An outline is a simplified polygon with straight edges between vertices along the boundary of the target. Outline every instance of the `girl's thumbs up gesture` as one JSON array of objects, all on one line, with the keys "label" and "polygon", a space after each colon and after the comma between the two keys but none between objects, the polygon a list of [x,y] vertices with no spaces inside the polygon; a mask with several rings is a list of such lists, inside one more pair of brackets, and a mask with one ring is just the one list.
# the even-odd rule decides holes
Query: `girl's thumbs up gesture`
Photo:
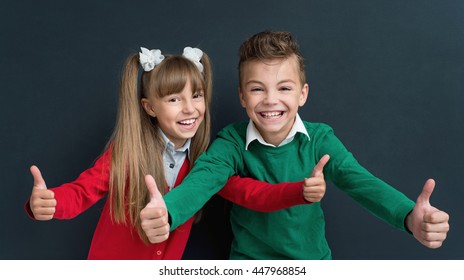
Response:
[{"label": "girl's thumbs up gesture", "polygon": [[329,155],[324,155],[319,161],[312,171],[310,178],[305,178],[303,184],[303,195],[305,200],[312,203],[321,201],[325,193],[326,189],[326,183],[324,178],[323,169],[326,163],[329,161],[330,157]]},{"label": "girl's thumbs up gesture", "polygon": [[435,186],[435,182],[432,178],[426,181],[426,182],[421,193],[416,200],[416,204],[412,212],[406,217],[406,224],[408,228],[413,234],[416,239],[422,244],[430,248],[437,248],[441,246],[446,237],[449,230],[449,214],[430,205],[430,198]]},{"label": "girl's thumbs up gesture", "polygon": [[145,176],[145,180],[148,190],[150,194],[150,200],[146,207],[142,210],[140,214],[141,222],[141,226],[148,238],[151,243],[160,243],[168,239],[170,227],[168,221],[168,215],[166,206],[163,198],[157,187],[157,185],[154,179],[151,175]]},{"label": "girl's thumbs up gesture", "polygon": [[35,166],[31,166],[30,171],[34,179],[34,184],[31,195],[30,200],[30,208],[36,220],[50,220],[53,218],[55,211],[55,207],[57,203],[54,197],[54,192],[47,189],[44,179],[42,177],[40,170]]}]

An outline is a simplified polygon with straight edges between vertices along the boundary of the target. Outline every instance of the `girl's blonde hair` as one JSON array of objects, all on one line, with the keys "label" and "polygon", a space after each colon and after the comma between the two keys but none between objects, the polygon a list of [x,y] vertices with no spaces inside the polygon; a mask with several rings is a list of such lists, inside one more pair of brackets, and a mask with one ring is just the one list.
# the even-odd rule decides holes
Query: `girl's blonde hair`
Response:
[{"label": "girl's blonde hair", "polygon": [[181,91],[190,80],[193,92],[203,89],[205,100],[205,116],[195,135],[191,140],[190,153],[190,168],[202,152],[206,150],[210,140],[210,106],[212,91],[212,75],[209,57],[204,52],[201,61],[204,67],[202,74],[193,62],[182,56],[166,55],[165,59],[151,71],[142,73],[140,86],[138,85],[140,64],[139,63],[139,54],[135,53],[129,56],[125,64],[120,86],[118,115],[115,129],[107,147],[112,152],[109,186],[110,211],[115,222],[125,224],[129,222],[131,226],[135,227],[141,239],[148,245],[148,240],[141,227],[140,212],[149,201],[149,194],[144,179],[145,175],[150,174],[154,177],[160,192],[164,195],[166,184],[164,173],[163,156],[165,145],[158,128],[157,119],[151,117],[146,113],[141,104],[141,99],[153,96],[160,98],[164,96]]}]

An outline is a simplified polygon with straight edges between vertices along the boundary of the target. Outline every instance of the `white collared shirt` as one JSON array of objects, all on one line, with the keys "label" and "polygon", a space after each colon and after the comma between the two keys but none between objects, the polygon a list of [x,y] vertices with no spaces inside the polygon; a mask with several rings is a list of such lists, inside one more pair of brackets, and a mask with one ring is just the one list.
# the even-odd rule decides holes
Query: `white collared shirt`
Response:
[{"label": "white collared shirt", "polygon": [[166,144],[165,149],[163,153],[163,158],[165,178],[169,189],[173,189],[178,174],[181,167],[186,157],[189,156],[189,150],[191,139],[188,139],[185,144],[181,148],[175,149],[173,144],[160,129],[160,133],[162,137]]},{"label": "white collared shirt", "polygon": [[[293,140],[295,136],[298,132],[303,134],[307,136],[309,141],[310,137],[298,113],[296,115],[295,121],[288,135],[278,146],[282,146],[289,143]],[[247,127],[246,140],[246,144],[245,149],[247,150],[250,143],[255,140],[258,140],[261,144],[269,146],[276,147],[276,146],[265,141],[260,133],[257,129],[252,120],[250,119],[249,123]]]}]

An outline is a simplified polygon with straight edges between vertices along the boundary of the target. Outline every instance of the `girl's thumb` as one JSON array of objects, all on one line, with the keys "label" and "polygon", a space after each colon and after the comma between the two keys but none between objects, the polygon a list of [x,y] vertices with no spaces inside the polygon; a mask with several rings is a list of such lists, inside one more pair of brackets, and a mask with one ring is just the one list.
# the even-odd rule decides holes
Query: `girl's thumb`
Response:
[{"label": "girl's thumb", "polygon": [[150,195],[150,201],[147,206],[150,207],[161,207],[166,208],[163,197],[162,196],[153,177],[150,175],[146,175],[145,178],[145,182]]},{"label": "girl's thumb", "polygon": [[47,189],[45,182],[38,167],[34,165],[30,167],[30,171],[33,177],[34,181],[34,187],[36,188],[43,189]]}]

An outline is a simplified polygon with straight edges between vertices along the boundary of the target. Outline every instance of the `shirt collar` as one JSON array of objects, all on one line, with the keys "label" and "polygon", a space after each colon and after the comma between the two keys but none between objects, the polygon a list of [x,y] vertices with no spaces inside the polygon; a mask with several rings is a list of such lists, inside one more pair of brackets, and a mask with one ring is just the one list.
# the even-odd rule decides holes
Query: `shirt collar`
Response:
[{"label": "shirt collar", "polygon": [[166,143],[164,152],[167,153],[173,154],[176,152],[187,152],[187,156],[190,157],[190,150],[189,148],[191,143],[191,139],[190,138],[188,139],[187,140],[183,146],[177,149],[173,148],[175,147],[174,145],[167,137],[161,129],[159,129],[159,131],[165,143]]},{"label": "shirt collar", "polygon": [[[298,114],[296,114],[295,121],[288,135],[278,146],[284,145],[292,141],[294,137],[297,133],[301,133],[307,136],[310,141],[310,137],[305,127],[303,122]],[[259,132],[251,119],[250,119],[249,123],[247,127],[246,138],[246,143],[245,150],[247,150],[249,145],[252,141],[257,140],[264,145],[275,147],[274,145],[267,143]]]}]

